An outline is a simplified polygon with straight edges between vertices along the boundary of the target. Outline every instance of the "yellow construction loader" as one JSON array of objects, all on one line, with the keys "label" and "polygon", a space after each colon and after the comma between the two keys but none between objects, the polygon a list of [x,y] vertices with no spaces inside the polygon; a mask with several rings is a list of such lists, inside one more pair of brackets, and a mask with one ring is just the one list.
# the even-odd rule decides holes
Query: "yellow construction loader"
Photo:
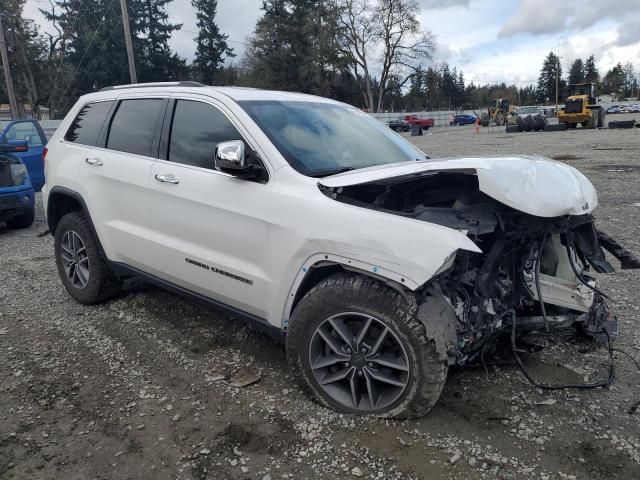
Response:
[{"label": "yellow construction loader", "polygon": [[597,100],[595,94],[596,85],[593,83],[583,83],[579,84],[572,84],[569,88],[569,97],[566,99],[564,108],[560,109],[558,113],[558,122],[567,124],[569,128],[575,128],[579,123],[584,128],[595,128],[604,126],[605,111],[601,106],[597,105]]},{"label": "yellow construction loader", "polygon": [[508,122],[509,115],[513,115],[513,110],[516,106],[510,106],[510,99],[502,98],[497,99],[493,99],[491,104],[488,108],[486,113],[482,115],[481,122],[482,126],[487,126],[492,122],[499,126],[506,125]]}]

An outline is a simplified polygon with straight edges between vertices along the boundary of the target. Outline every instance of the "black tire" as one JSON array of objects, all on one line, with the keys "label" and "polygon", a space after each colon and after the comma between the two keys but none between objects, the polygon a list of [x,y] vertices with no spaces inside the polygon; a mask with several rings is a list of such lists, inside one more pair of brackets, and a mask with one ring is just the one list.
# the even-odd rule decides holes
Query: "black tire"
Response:
[{"label": "black tire", "polygon": [[604,109],[603,108],[599,108],[598,111],[598,116],[597,127],[599,128],[603,128],[605,123],[605,117],[606,113]]},{"label": "black tire", "polygon": [[633,128],[635,124],[635,120],[628,120],[626,121],[610,121],[608,125],[608,128],[613,129],[624,129]]},{"label": "black tire", "polygon": [[[414,418],[427,414],[438,400],[447,377],[448,365],[436,352],[435,342],[428,335],[423,324],[416,317],[418,307],[414,296],[403,294],[372,278],[353,274],[336,274],[320,282],[307,293],[296,307],[290,320],[286,343],[288,361],[294,376],[305,390],[320,404],[343,413],[362,415],[366,414],[389,418]],[[392,332],[405,350],[408,362],[406,386],[399,397],[386,407],[361,409],[347,407],[325,392],[316,379],[312,370],[309,349],[317,328],[326,320],[343,312],[357,312],[374,317]]]},{"label": "black tire", "polygon": [[527,131],[531,131],[531,127],[521,116],[517,116],[519,117],[516,117],[516,122],[519,127],[524,131],[529,132]]},{"label": "black tire", "polygon": [[547,121],[545,117],[540,114],[536,114],[533,118],[538,128],[538,130],[544,130],[545,126],[547,125]]},{"label": "black tire", "polygon": [[573,129],[575,129],[577,127],[577,123],[568,123],[568,128]]},{"label": "black tire", "polygon": [[[79,211],[69,213],[63,216],[55,229],[54,250],[56,263],[60,277],[68,293],[79,303],[88,305],[99,303],[114,297],[121,292],[122,282],[113,274],[108,265],[103,251],[93,231],[92,225],[84,213]],[[63,263],[62,252],[62,243],[66,232],[75,232],[83,243],[88,259],[88,265],[89,277],[85,286],[81,287],[76,286],[68,276]]]},{"label": "black tire", "polygon": [[522,128],[518,125],[507,125],[505,129],[506,133],[517,133],[522,132]]},{"label": "black tire", "polygon": [[565,131],[568,129],[568,125],[565,123],[559,123],[557,124],[548,124],[544,127],[544,131],[546,132]]},{"label": "black tire", "polygon": [[12,219],[6,221],[6,225],[10,228],[17,229],[22,229],[30,227],[33,224],[35,216],[35,210],[33,207],[21,214],[12,218]]},{"label": "black tire", "polygon": [[524,120],[529,126],[532,131],[538,131],[539,129],[538,125],[535,121],[531,115],[527,115],[524,119]]},{"label": "black tire", "polygon": [[591,109],[590,114],[590,119],[586,122],[582,122],[582,126],[590,129],[594,129],[597,128],[599,112],[597,111],[600,109]]}]

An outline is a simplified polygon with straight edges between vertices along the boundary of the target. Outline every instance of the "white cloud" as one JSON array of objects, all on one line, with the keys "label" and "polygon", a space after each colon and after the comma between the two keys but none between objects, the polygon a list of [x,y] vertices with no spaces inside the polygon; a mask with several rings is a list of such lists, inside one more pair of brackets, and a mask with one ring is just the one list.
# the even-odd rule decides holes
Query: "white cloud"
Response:
[{"label": "white cloud", "polygon": [[459,7],[457,6],[468,7],[471,0],[419,0],[419,5],[426,9],[439,9],[451,7]]}]

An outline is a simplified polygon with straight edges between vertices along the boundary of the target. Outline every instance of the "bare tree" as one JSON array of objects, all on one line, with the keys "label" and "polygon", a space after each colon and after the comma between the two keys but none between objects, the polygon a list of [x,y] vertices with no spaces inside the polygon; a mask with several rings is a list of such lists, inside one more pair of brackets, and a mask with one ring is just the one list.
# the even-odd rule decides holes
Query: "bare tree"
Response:
[{"label": "bare tree", "polygon": [[375,18],[379,20],[379,37],[383,47],[381,76],[378,88],[378,102],[377,111],[381,111],[390,75],[396,75],[399,80],[399,87],[404,86],[409,79],[413,77],[423,61],[431,59],[436,45],[432,33],[422,31],[418,18],[419,9],[417,3],[413,0],[379,0],[376,10]]},{"label": "bare tree", "polygon": [[[435,46],[433,35],[422,30],[418,18],[419,8],[416,0],[377,0],[375,4],[370,0],[338,0],[342,10],[340,35],[341,43],[354,75],[360,84],[366,108],[370,111],[380,111],[383,107],[390,77],[397,77],[399,87],[403,87],[425,60],[431,59]],[[377,83],[377,104],[374,100],[374,71],[379,72],[379,79]]]},{"label": "bare tree", "polygon": [[372,82],[372,77],[369,70],[369,50],[378,40],[379,35],[373,17],[375,12],[370,6],[368,0],[341,0],[340,7],[342,12],[340,17],[339,42],[362,92],[365,106],[368,111],[374,111],[374,96]]}]

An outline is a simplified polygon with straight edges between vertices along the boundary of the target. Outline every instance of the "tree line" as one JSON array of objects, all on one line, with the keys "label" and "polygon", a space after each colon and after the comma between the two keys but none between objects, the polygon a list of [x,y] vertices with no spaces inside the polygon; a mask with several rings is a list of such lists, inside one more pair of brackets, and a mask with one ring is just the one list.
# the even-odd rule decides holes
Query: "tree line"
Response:
[{"label": "tree line", "polygon": [[[560,102],[567,96],[567,84],[593,81],[601,85],[603,92],[622,97],[638,96],[638,82],[631,64],[617,65],[601,77],[596,67],[594,57],[574,60],[565,79],[559,59],[552,51],[544,60],[537,83],[521,87],[504,83],[481,85],[466,82],[462,71],[443,62],[432,62],[436,46],[435,37],[419,23],[419,4],[414,0],[263,0],[260,17],[241,57],[237,57],[227,35],[216,24],[217,0],[190,0],[197,17],[197,32],[193,32],[196,49],[191,63],[171,50],[168,39],[183,26],[170,21],[166,9],[171,0],[127,0],[138,82],[194,80],[213,85],[234,85],[304,92],[337,99],[372,112],[383,111],[453,110],[485,107],[493,98],[508,98],[512,104],[523,105],[555,103],[557,73],[559,80],[558,94]],[[108,86],[129,83],[126,51],[119,2],[112,0],[48,0],[40,3],[42,13],[51,25],[54,33],[40,34],[32,21],[23,17],[24,0],[0,0],[13,77],[19,102],[48,107],[55,118],[63,116],[80,95]],[[0,82],[0,102],[7,102],[4,84]]]}]

